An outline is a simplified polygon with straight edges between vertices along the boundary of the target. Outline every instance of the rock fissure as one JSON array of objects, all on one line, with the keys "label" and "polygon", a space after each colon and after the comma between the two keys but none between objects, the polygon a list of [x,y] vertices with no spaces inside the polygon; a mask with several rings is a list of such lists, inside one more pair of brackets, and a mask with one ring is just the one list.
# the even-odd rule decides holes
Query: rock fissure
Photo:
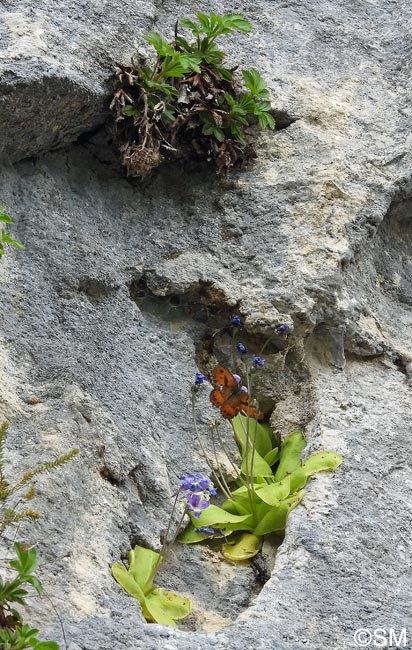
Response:
[{"label": "rock fissure", "polygon": [[[407,542],[410,523],[411,465],[411,281],[410,172],[411,162],[407,24],[411,16],[410,3],[319,2],[316,6],[261,2],[241,6],[256,28],[243,45],[231,40],[228,53],[244,67],[254,64],[267,79],[280,125],[283,113],[290,127],[259,139],[259,158],[251,167],[220,180],[203,167],[174,164],[142,184],[123,178],[105,121],[113,63],[128,59],[136,36],[154,27],[170,34],[177,16],[202,11],[237,11],[232,4],[127,1],[119,5],[55,1],[52,14],[45,0],[8,2],[0,9],[1,57],[0,107],[1,145],[0,204],[6,204],[15,223],[13,234],[26,245],[26,252],[12,252],[1,260],[1,414],[11,420],[7,454],[12,468],[26,468],[29,461],[81,447],[75,474],[67,466],[58,479],[39,477],[38,508],[44,515],[35,529],[21,531],[38,546],[43,582],[58,606],[69,642],[78,650],[180,650],[215,647],[221,650],[302,650],[348,650],[357,627],[403,629],[410,621],[411,549]],[[315,478],[300,506],[292,514],[275,562],[236,573],[226,566],[204,552],[173,558],[164,579],[183,591],[196,580],[197,612],[191,631],[175,631],[144,623],[134,602],[117,588],[108,569],[136,541],[157,549],[168,505],[159,494],[171,494],[179,473],[203,464],[194,447],[187,402],[194,373],[215,359],[229,364],[229,341],[206,334],[209,305],[217,324],[240,310],[252,341],[262,339],[282,321],[290,325],[290,351],[280,337],[270,351],[270,380],[262,385],[272,420],[281,434],[297,426],[306,426],[309,452],[332,447],[346,458],[338,474]],[[46,636],[62,640],[59,623],[45,601],[32,605],[33,624]]]}]

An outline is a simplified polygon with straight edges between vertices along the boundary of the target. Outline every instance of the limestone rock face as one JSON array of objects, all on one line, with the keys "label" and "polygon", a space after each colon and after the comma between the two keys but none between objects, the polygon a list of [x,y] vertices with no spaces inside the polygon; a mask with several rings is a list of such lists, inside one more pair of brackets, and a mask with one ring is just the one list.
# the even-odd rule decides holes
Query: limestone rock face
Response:
[{"label": "limestone rock face", "polygon": [[[13,234],[26,245],[26,252],[9,251],[1,261],[0,416],[11,421],[7,450],[9,463],[15,472],[79,446],[82,454],[62,471],[38,478],[37,508],[45,515],[37,525],[19,531],[38,545],[42,580],[61,617],[70,650],[188,650],[194,647],[245,650],[343,649],[354,647],[353,634],[359,628],[411,628],[410,597],[412,582],[411,508],[412,422],[412,290],[411,157],[410,3],[392,0],[319,2],[182,2],[5,0],[0,9],[0,201],[14,218]],[[207,469],[196,445],[190,414],[190,390],[196,370],[230,362],[228,335],[211,336],[236,313],[242,314],[249,344],[258,346],[281,322],[290,324],[289,334],[275,336],[259,385],[276,428],[283,435],[296,426],[305,427],[310,451],[326,448],[338,450],[346,459],[338,472],[313,479],[302,504],[293,512],[271,576],[259,593],[255,566],[231,567],[203,548],[177,549],[158,581],[194,598],[195,615],[185,631],[145,624],[136,605],[113,581],[109,567],[138,542],[157,549],[180,473]],[[267,80],[281,130],[256,135],[259,159],[252,165],[223,179],[205,166],[172,163],[144,182],[127,179],[117,163],[108,111],[116,61],[129,61],[140,36],[152,28],[170,35],[177,17],[212,11],[243,12],[256,28],[251,35],[227,40],[228,59],[245,67],[255,66]],[[33,604],[32,622],[64,647],[60,625],[53,607],[45,600]],[[205,390],[201,398],[203,434],[212,415]]]}]

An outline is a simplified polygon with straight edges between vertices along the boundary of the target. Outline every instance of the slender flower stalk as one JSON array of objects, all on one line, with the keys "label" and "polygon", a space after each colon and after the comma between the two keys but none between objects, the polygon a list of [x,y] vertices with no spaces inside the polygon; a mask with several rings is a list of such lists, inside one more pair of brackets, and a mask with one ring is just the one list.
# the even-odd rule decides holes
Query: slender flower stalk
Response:
[{"label": "slender flower stalk", "polygon": [[[180,479],[181,482],[180,487],[174,496],[174,500],[167,528],[157,562],[154,566],[146,582],[145,587],[148,587],[152,582],[161,565],[165,560],[169,553],[171,547],[175,541],[186,514],[191,514],[196,519],[200,517],[202,511],[209,507],[210,503],[210,497],[216,495],[217,491],[211,480],[200,472],[195,474],[183,474]],[[172,535],[169,540],[170,532],[174,514],[179,500],[184,502],[184,507],[179,521]]]},{"label": "slender flower stalk", "polygon": [[[253,467],[249,470],[249,454],[251,445],[250,438],[250,432],[249,421],[250,417],[249,414],[246,417],[246,428],[242,417],[239,418],[245,437],[245,467],[246,465],[245,479],[251,511],[256,516],[256,503],[254,486]],[[253,454],[253,447],[252,449],[252,456]]]},{"label": "slender flower stalk", "polygon": [[270,336],[267,339],[263,345],[259,352],[260,357],[270,342],[275,336],[280,334],[287,333],[290,329],[288,325],[286,324],[282,324],[278,326],[277,326]]},{"label": "slender flower stalk", "polygon": [[224,491],[225,495],[227,498],[231,498],[231,492],[224,477],[221,466],[218,459],[216,446],[215,441],[214,433],[215,431],[215,425],[211,425],[210,428],[212,435],[211,437],[212,443],[213,452],[215,457],[216,464],[218,468],[220,475],[221,480],[223,485],[224,485]]},{"label": "slender flower stalk", "polygon": [[[168,526],[165,534],[160,552],[159,557],[150,574],[145,584],[145,587],[150,584],[153,580],[159,569],[161,564],[167,556],[170,547],[167,543],[168,538],[171,526],[173,520],[173,516],[175,511],[179,496],[179,492],[177,492],[174,501],[169,519]],[[176,528],[179,530],[180,525]]]},{"label": "slender flower stalk", "polygon": [[214,426],[219,443],[222,449],[229,461],[236,475],[236,479],[240,481],[246,487],[246,483],[242,476],[238,466],[234,462],[227,448],[221,435],[220,436],[219,423],[215,422]]},{"label": "slender flower stalk", "polygon": [[203,444],[202,439],[199,432],[196,419],[196,411],[195,407],[196,397],[195,391],[192,391],[192,417],[196,436],[201,450],[204,458],[217,483],[219,488],[225,493],[225,490],[210,460],[206,450]]}]

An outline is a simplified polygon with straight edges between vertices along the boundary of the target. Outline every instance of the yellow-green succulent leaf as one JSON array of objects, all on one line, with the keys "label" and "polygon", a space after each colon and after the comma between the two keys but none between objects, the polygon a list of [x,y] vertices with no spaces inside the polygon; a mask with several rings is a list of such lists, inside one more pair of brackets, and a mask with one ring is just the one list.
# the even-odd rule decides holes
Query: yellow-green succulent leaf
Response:
[{"label": "yellow-green succulent leaf", "polygon": [[282,480],[262,487],[256,491],[256,495],[263,501],[269,505],[278,506],[280,501],[288,497],[291,491],[290,484],[290,479],[288,475]]},{"label": "yellow-green succulent leaf", "polygon": [[259,551],[261,543],[261,538],[251,533],[244,533],[238,540],[233,543],[226,543],[222,545],[222,553],[226,559],[236,562],[247,560],[255,556]]},{"label": "yellow-green succulent leaf", "polygon": [[302,465],[302,469],[308,477],[317,472],[335,469],[342,463],[343,457],[339,453],[331,451],[322,451],[311,454]]},{"label": "yellow-green succulent leaf", "polygon": [[145,605],[152,619],[157,623],[176,627],[175,621],[186,617],[192,612],[192,603],[189,599],[178,594],[159,588],[154,588],[146,598]]},{"label": "yellow-green succulent leaf", "polygon": [[301,465],[301,453],[305,446],[306,442],[303,432],[299,430],[296,430],[288,435],[283,442],[281,448],[279,465],[275,474],[275,480],[282,480],[286,475],[291,473]]},{"label": "yellow-green succulent leaf", "polygon": [[136,582],[131,573],[129,573],[123,565],[117,564],[112,565],[112,573],[117,582],[123,587],[128,594],[132,596],[138,600],[143,608],[145,600],[145,595],[143,591],[137,582]]}]

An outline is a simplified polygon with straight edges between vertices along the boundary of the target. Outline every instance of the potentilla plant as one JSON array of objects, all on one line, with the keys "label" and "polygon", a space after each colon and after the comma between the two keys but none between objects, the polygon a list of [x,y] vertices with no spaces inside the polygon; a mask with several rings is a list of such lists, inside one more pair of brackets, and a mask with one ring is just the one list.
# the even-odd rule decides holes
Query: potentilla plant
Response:
[{"label": "potentilla plant", "polygon": [[[112,574],[125,591],[139,601],[146,621],[176,626],[176,620],[183,619],[190,614],[192,607],[190,599],[154,586],[153,582],[162,564],[166,559],[180,529],[185,515],[189,514],[192,522],[196,522],[210,506],[210,497],[216,495],[217,491],[211,480],[201,473],[182,474],[180,487],[174,496],[174,501],[163,543],[160,553],[137,545],[134,549],[130,550],[128,556],[129,564],[128,568],[120,564],[113,565]],[[179,522],[172,531],[172,525],[177,507],[181,509],[181,514]],[[202,526],[196,529],[198,534],[210,534],[215,531],[206,526]]]},{"label": "potentilla plant", "polygon": [[[170,42],[157,32],[150,32],[143,38],[155,49],[156,55],[152,60],[139,53],[129,65],[118,64],[118,87],[111,104],[117,125],[117,132],[123,164],[130,176],[142,176],[159,166],[165,160],[183,156],[215,162],[218,171],[238,165],[256,157],[253,138],[249,131],[250,122],[255,120],[262,129],[275,127],[266,84],[257,69],[242,70],[242,77],[236,73],[237,66],[227,67],[224,62],[226,55],[216,43],[221,37],[238,32],[246,34],[253,30],[251,23],[241,14],[209,15],[199,12],[196,21],[185,19],[176,22],[174,39]],[[180,26],[186,30],[186,35],[180,34]]]},{"label": "potentilla plant", "polygon": [[[0,259],[5,252],[5,245],[12,246],[20,250],[24,250],[25,248],[23,244],[11,237],[11,236],[5,227],[2,227],[0,231]],[[0,206],[0,224],[12,225],[13,221],[11,217],[5,212],[6,206]]]},{"label": "potentilla plant", "polygon": [[[266,363],[259,353],[250,355],[245,344],[238,340],[235,351],[242,357],[246,383],[242,385],[241,377],[222,366],[216,367],[211,377],[197,373],[192,394],[194,425],[200,445],[214,475],[216,482],[227,498],[220,506],[211,506],[195,518],[191,516],[191,525],[178,537],[181,543],[195,543],[212,536],[223,540],[222,551],[226,558],[233,561],[241,561],[252,557],[258,553],[265,535],[284,532],[288,515],[300,502],[304,495],[304,488],[309,478],[317,472],[335,469],[342,463],[342,457],[334,451],[322,451],[310,455],[303,461],[301,457],[307,440],[301,430],[291,431],[279,446],[270,424],[259,421],[263,416],[253,389],[253,374],[263,369]],[[209,459],[196,422],[196,399],[200,389],[210,379],[214,387],[210,395],[211,404],[219,409],[221,417],[230,422],[239,453],[235,459],[228,450],[220,433],[221,420],[215,420],[210,427],[214,459]],[[236,476],[234,484],[229,484],[215,451],[218,444],[227,458]],[[236,315],[231,323],[236,335],[242,327],[240,318]],[[280,335],[288,332],[288,325],[282,324],[277,327],[275,333]]]}]

